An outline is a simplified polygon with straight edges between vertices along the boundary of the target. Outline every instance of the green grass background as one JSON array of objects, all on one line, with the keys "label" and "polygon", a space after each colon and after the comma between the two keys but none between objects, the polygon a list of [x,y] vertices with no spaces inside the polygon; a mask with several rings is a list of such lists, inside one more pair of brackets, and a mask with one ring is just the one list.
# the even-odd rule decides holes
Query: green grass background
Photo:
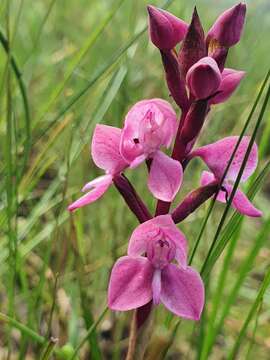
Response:
[{"label": "green grass background", "polygon": [[[159,52],[149,41],[145,28],[147,24],[146,0],[1,0],[0,5],[0,18],[2,46],[0,53],[0,185],[1,189],[0,218],[0,359],[32,359],[67,358],[85,337],[87,329],[91,328],[90,334],[79,350],[80,359],[121,359],[126,349],[130,314],[107,312],[96,328],[91,327],[105,308],[108,278],[113,261],[126,252],[128,239],[137,222],[113,187],[97,202],[70,215],[66,210],[67,205],[79,196],[82,185],[102,173],[91,161],[89,149],[93,128],[97,122],[121,127],[126,113],[135,102],[144,98],[161,97],[171,102],[164,80]],[[270,184],[269,180],[270,128],[269,112],[267,108],[255,141],[259,144],[260,158],[257,175],[265,168],[254,202],[265,213],[262,219],[253,219],[228,216],[219,240],[224,240],[228,245],[209,275],[207,283],[207,300],[203,320],[198,324],[183,320],[176,329],[177,319],[168,315],[162,306],[156,308],[152,350],[147,358],[186,359],[269,359],[270,349],[270,293],[267,287],[269,274]],[[241,42],[230,51],[226,66],[247,71],[241,86],[229,101],[212,109],[198,143],[203,144],[217,140],[225,136],[240,134],[269,66],[270,4],[268,0],[251,0],[246,2],[248,8],[246,26]],[[169,1],[169,10],[188,22],[195,4],[206,32],[221,11],[235,3],[229,0],[181,1]],[[224,205],[216,204],[203,234],[193,264],[200,270],[223,213]],[[180,225],[192,249],[207,213],[208,204],[205,204]],[[135,171],[127,171],[127,175],[153,212],[155,204],[146,187],[146,172],[144,166]],[[198,186],[203,164],[196,160],[189,166],[185,175],[185,182],[175,204],[189,191]],[[260,105],[254,113],[246,134],[252,134],[259,115]],[[14,60],[18,66],[17,79],[13,72]],[[237,356],[233,351],[241,339],[241,345]],[[255,177],[243,189],[249,190]],[[54,348],[50,336],[58,339]],[[161,1],[152,1],[153,5],[162,6]],[[10,51],[4,49],[8,39]],[[247,315],[253,309],[250,323]],[[24,83],[19,88],[18,78]],[[23,101],[22,88],[27,99]],[[262,282],[262,292],[258,294]]]}]

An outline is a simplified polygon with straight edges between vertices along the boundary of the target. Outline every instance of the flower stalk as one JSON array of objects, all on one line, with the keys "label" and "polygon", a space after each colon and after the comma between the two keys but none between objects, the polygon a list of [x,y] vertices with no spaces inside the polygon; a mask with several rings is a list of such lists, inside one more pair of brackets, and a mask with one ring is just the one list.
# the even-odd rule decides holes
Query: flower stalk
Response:
[{"label": "flower stalk", "polygon": [[125,175],[122,174],[115,177],[114,177],[113,181],[115,186],[119,192],[122,196],[129,208],[134,214],[140,223],[142,223],[152,218],[151,214],[142,200],[139,196],[134,188]]}]

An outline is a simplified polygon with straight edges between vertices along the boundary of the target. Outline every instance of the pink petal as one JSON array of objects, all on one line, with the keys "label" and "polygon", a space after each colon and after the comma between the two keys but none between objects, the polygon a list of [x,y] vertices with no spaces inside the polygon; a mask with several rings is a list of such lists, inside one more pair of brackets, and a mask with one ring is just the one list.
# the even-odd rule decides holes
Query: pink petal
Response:
[{"label": "pink petal", "polygon": [[166,11],[149,5],[147,8],[149,15],[149,32],[151,40],[155,46],[161,49],[173,49],[184,37],[187,31],[188,26],[185,22]]},{"label": "pink petal", "polygon": [[117,260],[112,270],[109,284],[108,295],[108,305],[112,310],[125,311],[137,308],[146,304],[152,299],[152,288],[153,268],[150,262],[145,257],[133,257],[125,256]]},{"label": "pink petal", "polygon": [[182,269],[173,264],[169,264],[162,272],[161,277],[161,294],[160,298],[165,307],[178,316],[189,319],[198,320],[200,319],[201,314],[204,304],[204,286],[201,277],[195,270],[190,267]]},{"label": "pink petal", "polygon": [[166,236],[166,238],[168,238],[174,242],[176,246],[176,253],[175,258],[179,265],[184,268],[187,266],[187,242],[185,237],[183,233],[175,226],[174,228],[169,228],[163,231]]},{"label": "pink petal", "polygon": [[[232,207],[236,209],[239,213],[252,217],[258,217],[262,216],[262,212],[256,208],[254,206],[249,200],[244,193],[240,190],[236,190],[232,203]],[[229,198],[234,187],[228,184],[224,184],[223,186],[227,191],[227,195],[225,191],[219,191],[217,198],[217,200],[223,203],[226,203],[228,198]],[[201,178],[201,185],[203,186],[208,184],[212,182],[215,178],[213,174],[209,172],[205,171],[203,171]]]},{"label": "pink petal", "polygon": [[[214,143],[207,145],[197,149],[191,153],[191,157],[198,156],[202,158],[217,179],[221,179],[225,171],[227,165],[234,150],[236,144],[239,138],[238,136],[230,136],[232,137],[227,137]],[[237,150],[231,165],[226,175],[226,179],[231,181],[235,181],[240,169],[247,150],[250,139],[248,136],[244,136]],[[253,173],[257,166],[258,158],[258,154],[257,145],[254,143],[247,162],[243,173],[241,179],[242,182],[246,181]]]},{"label": "pink petal", "polygon": [[121,133],[121,129],[105,125],[97,125],[95,129],[92,141],[91,152],[93,160],[98,167],[112,174],[120,173],[127,165],[125,161],[120,154],[119,149]]},{"label": "pink petal", "polygon": [[147,155],[143,154],[137,157],[131,162],[129,167],[132,169],[136,168],[138,166],[146,160],[146,156]]},{"label": "pink petal", "polygon": [[137,256],[137,255],[141,255],[146,252],[148,242],[153,240],[158,239],[162,236],[162,233],[160,227],[156,226],[152,223],[152,220],[148,220],[137,227],[132,234],[130,239],[129,242],[128,251],[128,255]]},{"label": "pink petal", "polygon": [[221,46],[230,47],[236,44],[240,39],[244,24],[245,19],[246,7],[245,3],[240,3],[223,12],[218,18],[213,25],[209,31],[207,37],[207,44],[213,39],[218,41]]},{"label": "pink petal", "polygon": [[[241,190],[236,190],[236,192],[232,201],[232,207],[236,209],[239,213],[252,217],[261,217],[262,215],[262,211],[261,211],[254,206],[247,197]],[[228,192],[228,196],[230,196],[233,189],[234,188],[230,185],[226,185],[224,186]]]},{"label": "pink petal", "polygon": [[152,224],[158,227],[162,227],[164,231],[168,228],[176,228],[176,226],[172,219],[171,215],[169,214],[165,214],[167,215],[162,215],[152,218],[154,219],[149,220],[150,223],[150,220]]},{"label": "pink petal", "polygon": [[164,201],[171,202],[174,198],[179,190],[182,183],[183,173],[182,167],[179,161],[174,160],[158,150],[155,154],[152,162],[148,180],[148,188],[156,198]]},{"label": "pink petal", "polygon": [[160,303],[161,285],[161,271],[160,269],[156,269],[154,272],[153,276],[152,285],[153,299],[153,303],[154,305],[158,305]]},{"label": "pink petal", "polygon": [[218,94],[212,98],[210,100],[210,104],[216,104],[224,102],[229,98],[236,89],[240,83],[245,74],[245,72],[243,71],[239,71],[231,69],[225,68],[222,73],[222,78],[221,83],[218,89]]},{"label": "pink petal", "polygon": [[[203,171],[202,174],[200,181],[201,186],[204,186],[209,184],[215,181],[215,177],[212,173],[207,171]],[[223,203],[226,203],[226,194],[225,192],[221,190],[218,194],[216,200],[217,200]]]},{"label": "pink petal", "polygon": [[112,183],[112,176],[110,175],[106,175],[98,178],[88,183],[84,186],[83,191],[89,190],[89,189],[93,188],[93,189],[77,200],[68,207],[68,211],[73,211],[79,208],[94,202],[102,196],[107,190]]},{"label": "pink petal", "polygon": [[181,266],[185,267],[187,262],[187,242],[184,234],[177,228],[172,219],[170,214],[158,216],[139,225],[133,232],[129,241],[128,251],[128,255],[136,256],[141,255],[146,252],[147,244],[151,241],[157,240],[164,237],[169,239],[175,244],[176,248],[176,259]]},{"label": "pink petal", "polygon": [[82,189],[83,192],[85,192],[94,188],[105,185],[110,185],[112,182],[112,176],[110,175],[103,175],[98,177],[84,185],[84,186]]},{"label": "pink petal", "polygon": [[221,80],[221,76],[220,71],[216,62],[213,58],[209,57],[204,57],[194,64],[188,71],[186,77],[187,84],[191,92],[195,97],[197,99],[205,99],[216,92],[220,86]]},{"label": "pink petal", "polygon": [[201,177],[200,182],[201,186],[205,186],[213,182],[214,180],[215,182],[215,177],[212,173],[207,171],[203,171]]}]

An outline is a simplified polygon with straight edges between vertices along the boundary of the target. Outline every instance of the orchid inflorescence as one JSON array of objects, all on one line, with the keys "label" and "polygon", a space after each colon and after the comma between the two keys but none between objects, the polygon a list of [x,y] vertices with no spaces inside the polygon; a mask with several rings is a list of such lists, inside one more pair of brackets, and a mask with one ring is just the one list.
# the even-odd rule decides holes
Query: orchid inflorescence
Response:
[{"label": "orchid inflorescence", "polygon": [[[224,67],[229,49],[239,41],[244,24],[246,8],[245,4],[240,3],[222,13],[205,36],[195,7],[190,25],[166,11],[148,5],[150,39],[160,52],[165,72],[167,85],[172,98],[181,111],[181,117],[179,122],[173,108],[169,102],[156,98],[139,101],[130,109],[125,118],[123,129],[104,125],[97,125],[94,131],[91,149],[92,159],[98,167],[104,170],[105,174],[86,184],[82,190],[87,193],[68,207],[71,211],[96,201],[106,192],[110,185],[114,184],[141,224],[133,231],[129,243],[127,255],[117,260],[112,270],[108,294],[108,305],[112,310],[124,311],[139,308],[151,302],[155,305],[163,303],[165,307],[178,316],[199,321],[204,303],[204,285],[198,272],[188,265],[187,254],[187,240],[176,224],[183,220],[204,202],[216,194],[217,201],[226,202],[231,193],[249,145],[250,137],[243,136],[224,178],[224,174],[239,138],[238,136],[231,136],[192,150],[195,144],[211,107],[227,100],[238,86],[245,72]],[[190,192],[176,208],[170,212],[170,206],[182,185],[184,171],[188,163],[195,157],[202,159],[210,171],[203,171],[200,187]],[[158,202],[154,217],[150,212],[129,181],[123,173],[126,168],[133,169],[145,162],[148,170],[148,188]],[[232,205],[239,213],[253,217],[261,216],[261,211],[255,208],[243,192],[237,189],[232,200]],[[252,145],[240,182],[245,182],[255,171],[258,159],[256,143]],[[163,153],[163,147],[169,149],[175,139],[172,156]],[[181,43],[179,52],[175,47]]]}]

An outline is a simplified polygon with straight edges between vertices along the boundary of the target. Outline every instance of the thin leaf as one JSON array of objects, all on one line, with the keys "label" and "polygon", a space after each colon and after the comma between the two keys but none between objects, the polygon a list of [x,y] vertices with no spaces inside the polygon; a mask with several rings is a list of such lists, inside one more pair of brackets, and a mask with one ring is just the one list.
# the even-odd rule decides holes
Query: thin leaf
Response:
[{"label": "thin leaf", "polygon": [[[125,45],[117,51],[113,55],[109,61],[101,66],[99,70],[87,84],[75,95],[71,99],[59,112],[53,119],[46,128],[41,131],[38,137],[38,140],[46,134],[50,129],[67,111],[71,109],[74,105],[81,97],[85,95],[88,90],[94,85],[95,85],[98,80],[102,78],[102,77],[111,67],[115,65],[127,51],[145,32],[147,29],[147,25],[145,27],[129,40],[126,45]],[[175,0],[167,0],[162,8],[166,9]]]},{"label": "thin leaf", "polygon": [[102,312],[98,318],[95,323],[94,322],[88,330],[85,336],[78,345],[75,349],[73,354],[70,359],[71,360],[75,360],[76,357],[79,352],[79,351],[84,344],[91,335],[96,329],[100,322],[101,322],[105,315],[108,310],[107,306]]},{"label": "thin leaf", "polygon": [[91,34],[75,57],[73,58],[67,67],[67,71],[62,82],[55,88],[49,99],[47,103],[41,111],[42,116],[38,116],[38,118],[43,119],[64,89],[67,83],[70,79],[72,75],[76,70],[84,57],[89,51],[92,47],[98,38],[102,33],[106,27],[110,22],[118,10],[125,0],[118,0],[113,8],[106,15],[99,23],[99,24]]},{"label": "thin leaf", "polygon": [[[25,116],[25,137],[23,159],[23,164],[20,171],[19,180],[22,176],[28,160],[30,152],[31,146],[31,120],[30,116],[29,103],[26,88],[23,80],[21,71],[19,67],[16,59],[14,55],[10,53],[10,65],[15,75],[18,84],[22,99]],[[0,28],[0,42],[7,55],[9,54],[9,43],[4,34]]]},{"label": "thin leaf", "polygon": [[232,360],[237,358],[236,357],[238,353],[243,339],[246,333],[248,326],[254,315],[255,315],[258,308],[263,300],[264,295],[267,289],[270,284],[270,267],[266,272],[265,276],[257,296],[251,307],[249,312],[245,320],[237,338],[232,350],[229,354],[228,356],[228,360]]}]

